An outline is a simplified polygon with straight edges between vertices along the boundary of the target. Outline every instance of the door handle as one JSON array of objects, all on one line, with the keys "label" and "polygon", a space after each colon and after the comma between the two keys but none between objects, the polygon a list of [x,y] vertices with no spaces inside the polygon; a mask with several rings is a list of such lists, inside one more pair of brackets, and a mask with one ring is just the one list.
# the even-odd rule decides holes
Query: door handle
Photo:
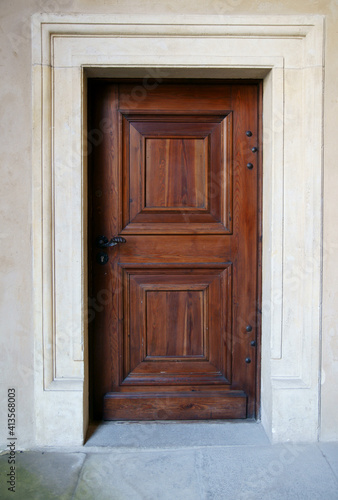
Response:
[{"label": "door handle", "polygon": [[114,237],[109,241],[107,237],[103,236],[98,236],[95,241],[96,241],[96,245],[98,248],[102,248],[113,247],[119,244],[126,243],[126,241],[123,237],[117,236]]}]

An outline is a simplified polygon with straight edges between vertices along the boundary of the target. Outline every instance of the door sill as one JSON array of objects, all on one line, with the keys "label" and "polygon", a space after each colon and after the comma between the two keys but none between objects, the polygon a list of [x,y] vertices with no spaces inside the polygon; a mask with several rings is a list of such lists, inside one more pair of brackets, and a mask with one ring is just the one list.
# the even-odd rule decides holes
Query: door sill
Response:
[{"label": "door sill", "polygon": [[245,419],[247,420],[225,420],[173,421],[148,421],[128,422],[124,421],[104,422],[94,422],[89,426],[85,446],[89,447],[136,448],[141,449],[206,447],[217,446],[268,445],[270,442],[260,421]]}]

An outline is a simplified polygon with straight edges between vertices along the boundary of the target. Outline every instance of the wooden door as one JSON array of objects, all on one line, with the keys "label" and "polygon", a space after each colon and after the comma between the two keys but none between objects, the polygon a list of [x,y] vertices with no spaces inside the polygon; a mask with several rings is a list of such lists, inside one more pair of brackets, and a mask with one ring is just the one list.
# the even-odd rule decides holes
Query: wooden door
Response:
[{"label": "wooden door", "polygon": [[[91,216],[90,243],[91,302],[96,304],[90,318],[91,383],[90,387],[93,417],[116,420],[244,418],[255,416],[257,395],[258,288],[259,230],[258,99],[259,85],[255,83],[155,82],[145,85],[141,82],[115,82],[102,80],[89,82],[90,212]],[[102,249],[96,247],[98,235],[110,239],[117,235],[125,239],[125,243]],[[106,264],[100,264],[104,253],[110,258]]]}]

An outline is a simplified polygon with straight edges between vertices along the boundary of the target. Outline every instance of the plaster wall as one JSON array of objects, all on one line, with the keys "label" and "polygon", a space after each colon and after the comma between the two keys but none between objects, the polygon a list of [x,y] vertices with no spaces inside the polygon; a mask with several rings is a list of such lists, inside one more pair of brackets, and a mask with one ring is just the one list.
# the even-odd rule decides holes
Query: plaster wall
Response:
[{"label": "plaster wall", "polygon": [[[47,1],[15,0],[0,3],[1,49],[1,88],[0,93],[2,114],[1,121],[1,149],[2,153],[0,195],[1,227],[0,269],[1,277],[0,329],[1,335],[0,368],[2,381],[0,399],[0,445],[6,446],[6,409],[7,387],[17,388],[17,434],[21,448],[33,446],[39,433],[39,428],[35,428],[34,409],[34,345],[32,313],[33,309],[32,252],[32,160],[31,149],[32,139],[31,46],[30,24],[32,14],[42,12],[113,14],[118,13],[223,14],[322,14],[326,15],[325,80],[324,103],[324,209],[322,315],[322,375],[319,437],[323,440],[338,439],[338,419],[336,410],[338,370],[338,336],[336,324],[338,304],[338,233],[335,229],[337,223],[336,196],[338,178],[336,157],[335,120],[338,110],[336,83],[338,79],[338,61],[335,53],[338,40],[338,1],[303,1],[266,2],[242,0],[203,1],[199,0],[181,2],[177,0],[165,2],[127,0],[123,1],[55,0]],[[305,261],[303,268],[298,270],[297,279],[302,279],[302,274],[311,272],[312,267],[319,268],[320,262]],[[51,418],[67,408],[50,407]],[[287,404],[281,396],[281,407]]]}]

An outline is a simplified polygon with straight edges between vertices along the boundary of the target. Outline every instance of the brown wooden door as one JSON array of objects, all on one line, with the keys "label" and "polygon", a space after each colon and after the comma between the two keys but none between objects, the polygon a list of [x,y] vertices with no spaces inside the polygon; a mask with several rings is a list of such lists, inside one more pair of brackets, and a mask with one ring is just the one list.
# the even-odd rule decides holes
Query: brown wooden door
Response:
[{"label": "brown wooden door", "polygon": [[[255,416],[257,363],[258,243],[259,228],[258,209],[259,197],[258,152],[251,148],[258,147],[258,84],[155,82],[147,87],[138,82],[91,81],[89,87],[90,208],[91,216],[90,240],[93,245],[90,256],[91,276],[90,296],[93,306],[90,324],[91,380],[90,392],[94,417],[114,420],[242,418]],[[109,239],[118,235],[127,242],[101,250],[95,246],[96,236],[105,236]],[[106,252],[110,260],[103,266],[97,262],[99,252]]]}]

